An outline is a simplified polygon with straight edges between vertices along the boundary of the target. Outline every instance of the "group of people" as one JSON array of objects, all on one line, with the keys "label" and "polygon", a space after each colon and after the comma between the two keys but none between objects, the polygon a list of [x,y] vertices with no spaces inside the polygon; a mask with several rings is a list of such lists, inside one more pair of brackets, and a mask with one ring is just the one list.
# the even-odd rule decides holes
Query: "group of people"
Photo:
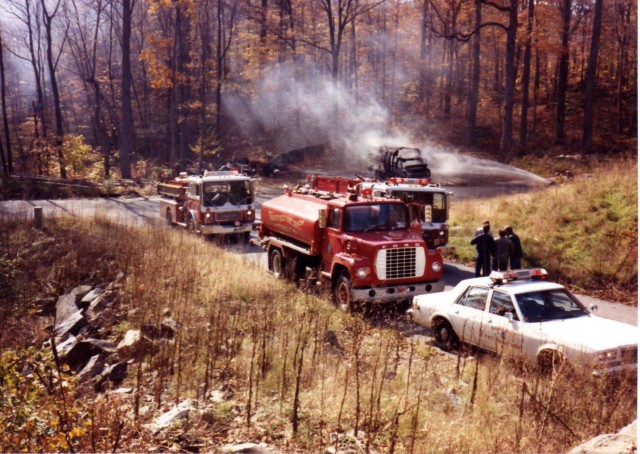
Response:
[{"label": "group of people", "polygon": [[478,228],[474,237],[471,241],[471,244],[476,246],[477,252],[475,270],[475,277],[488,276],[492,270],[505,271],[508,269],[516,270],[521,268],[522,252],[521,242],[518,236],[509,225],[499,231],[499,236],[494,238],[489,221],[485,221],[482,227]]}]

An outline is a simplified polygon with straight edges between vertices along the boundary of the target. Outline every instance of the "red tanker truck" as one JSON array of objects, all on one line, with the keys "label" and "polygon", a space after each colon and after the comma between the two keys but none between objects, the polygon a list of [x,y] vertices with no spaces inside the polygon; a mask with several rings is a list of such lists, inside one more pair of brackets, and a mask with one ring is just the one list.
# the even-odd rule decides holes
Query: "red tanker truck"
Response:
[{"label": "red tanker truck", "polygon": [[349,313],[357,302],[400,302],[409,300],[416,295],[443,291],[442,270],[442,258],[437,250],[429,250],[420,235],[409,229],[408,206],[401,201],[387,198],[359,198],[356,192],[345,194],[338,191],[316,190],[308,186],[285,190],[285,194],[265,202],[261,209],[261,222],[257,226],[258,238],[251,241],[267,251],[269,268],[276,277],[286,277],[311,285],[325,281],[330,283],[333,297],[339,308]]}]

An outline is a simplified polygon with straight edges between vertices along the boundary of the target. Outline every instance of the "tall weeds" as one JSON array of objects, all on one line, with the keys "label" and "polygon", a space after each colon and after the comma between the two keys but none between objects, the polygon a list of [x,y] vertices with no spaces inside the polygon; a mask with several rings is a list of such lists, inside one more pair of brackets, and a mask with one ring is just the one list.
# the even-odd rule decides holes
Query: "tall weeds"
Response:
[{"label": "tall weeds", "polygon": [[[94,417],[86,433],[74,432],[74,449],[109,450],[116,444],[123,450],[150,450],[158,442],[142,428],[153,416],[185,398],[195,399],[201,409],[213,409],[219,417],[214,422],[197,419],[189,430],[211,450],[228,440],[264,441],[290,449],[318,452],[327,446],[375,452],[559,452],[597,433],[615,431],[635,418],[635,382],[619,382],[615,387],[604,382],[560,376],[554,385],[533,373],[487,355],[478,359],[462,353],[460,359],[425,344],[424,339],[389,329],[374,328],[363,315],[348,316],[335,309],[328,301],[298,292],[293,286],[274,279],[254,264],[199,238],[166,229],[118,226],[100,218],[93,221],[63,219],[49,222],[49,230],[43,235],[61,245],[57,251],[49,251],[47,267],[33,266],[33,279],[41,284],[40,292],[52,287],[51,276],[60,280],[53,287],[69,290],[80,283],[97,283],[112,280],[119,271],[125,271],[122,325],[134,328],[147,324],[159,325],[166,315],[174,318],[179,329],[174,341],[161,343],[158,352],[132,367],[126,385],[137,391],[128,411],[105,396],[77,399],[75,404]],[[32,241],[24,226],[4,224],[6,251],[24,256]],[[7,376],[21,377],[22,368],[0,368],[0,429],[18,417],[2,398]],[[226,395],[223,404],[212,400],[214,390]],[[16,450],[20,447],[0,444],[0,450]],[[122,427],[115,422],[115,416],[122,417]]]}]

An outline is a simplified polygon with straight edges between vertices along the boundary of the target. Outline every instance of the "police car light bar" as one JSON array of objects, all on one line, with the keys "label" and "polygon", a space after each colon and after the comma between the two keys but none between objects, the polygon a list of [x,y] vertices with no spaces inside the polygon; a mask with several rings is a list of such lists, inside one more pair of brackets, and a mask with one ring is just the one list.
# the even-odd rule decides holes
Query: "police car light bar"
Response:
[{"label": "police car light bar", "polygon": [[533,268],[527,269],[515,270],[504,272],[493,271],[489,277],[495,284],[502,284],[517,280],[545,280],[548,278],[548,274],[546,270],[542,268]]}]

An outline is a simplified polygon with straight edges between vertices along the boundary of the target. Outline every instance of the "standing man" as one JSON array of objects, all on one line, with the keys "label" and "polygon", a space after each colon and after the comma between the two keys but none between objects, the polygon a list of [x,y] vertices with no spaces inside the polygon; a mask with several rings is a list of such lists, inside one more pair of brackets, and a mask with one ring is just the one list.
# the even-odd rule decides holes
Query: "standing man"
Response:
[{"label": "standing man", "polygon": [[491,271],[491,263],[492,257],[495,252],[496,243],[490,232],[490,227],[487,222],[483,226],[482,232],[471,240],[471,244],[476,246],[477,254],[476,258],[475,275],[476,277],[489,275]]},{"label": "standing man", "polygon": [[493,232],[491,231],[490,222],[489,220],[485,220],[482,226],[476,229],[475,236],[481,235],[483,232],[484,225],[489,226],[489,230],[488,234],[492,236],[493,238]]},{"label": "standing man", "polygon": [[496,252],[494,255],[493,265],[493,269],[499,271],[506,271],[508,268],[510,259],[514,251],[514,247],[511,241],[507,238],[507,234],[505,230],[499,230],[499,237],[496,241]]},{"label": "standing man", "polygon": [[521,269],[521,261],[523,254],[521,243],[519,236],[513,232],[512,226],[508,225],[504,229],[507,234],[507,238],[512,242],[513,246],[513,251],[510,258],[512,270]]}]

